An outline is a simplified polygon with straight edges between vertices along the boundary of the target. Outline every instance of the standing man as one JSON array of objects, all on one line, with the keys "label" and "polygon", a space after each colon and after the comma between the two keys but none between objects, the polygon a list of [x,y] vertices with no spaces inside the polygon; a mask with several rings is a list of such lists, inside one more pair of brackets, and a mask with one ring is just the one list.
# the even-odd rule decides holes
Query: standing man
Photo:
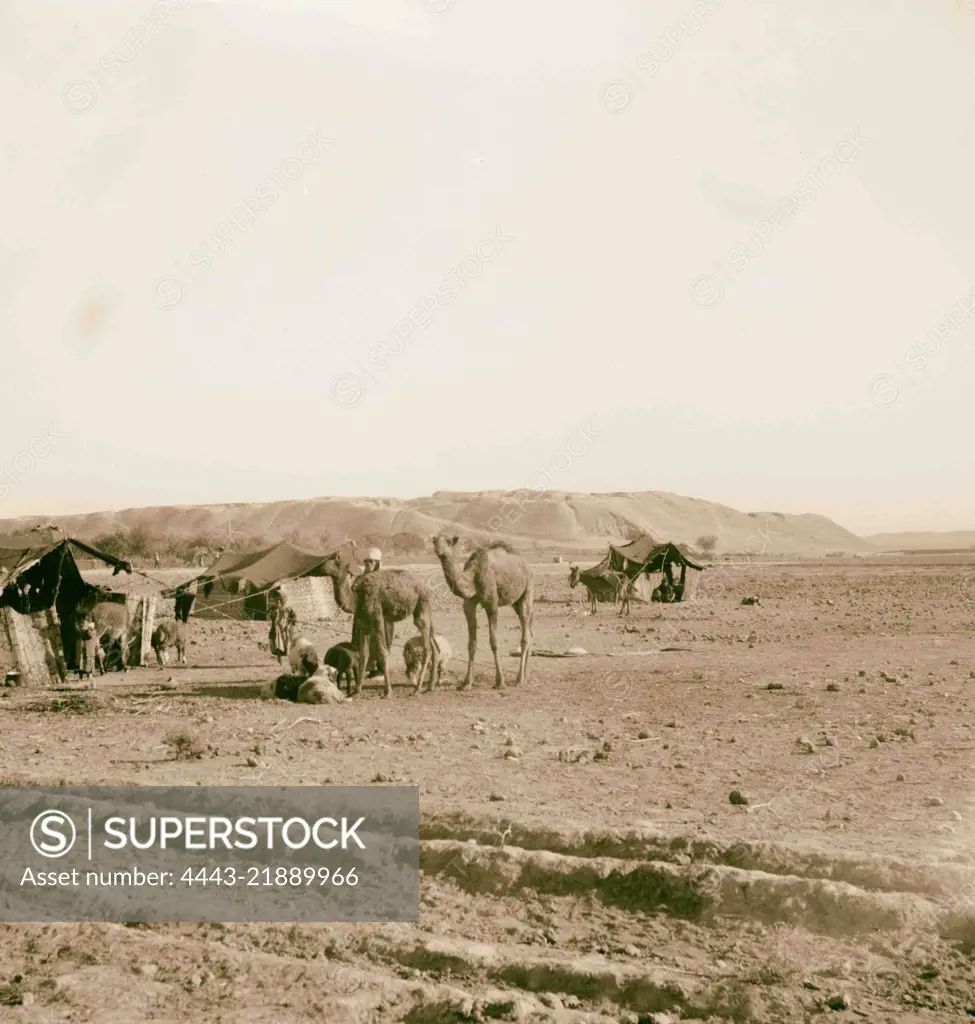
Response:
[{"label": "standing man", "polygon": [[[380,570],[382,557],[380,549],[371,546],[367,551],[363,560],[363,575]],[[369,659],[366,672],[367,678],[374,678],[380,674],[379,669],[377,643],[376,638],[371,638],[370,645]],[[354,645],[358,645],[359,635],[359,628],[358,621],[354,618],[352,641]]]}]

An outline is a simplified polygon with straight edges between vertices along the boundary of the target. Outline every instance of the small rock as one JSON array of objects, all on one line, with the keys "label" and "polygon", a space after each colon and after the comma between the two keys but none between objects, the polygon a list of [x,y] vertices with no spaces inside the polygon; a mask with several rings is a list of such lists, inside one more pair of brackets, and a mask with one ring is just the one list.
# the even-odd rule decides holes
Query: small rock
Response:
[{"label": "small rock", "polygon": [[814,752],[814,743],[806,737],[801,737],[796,741],[796,745],[800,753],[805,753],[810,754]]},{"label": "small rock", "polygon": [[563,1000],[563,1005],[569,1009],[577,1009],[581,1007],[581,1001],[576,995],[568,994]]},{"label": "small rock", "polygon": [[739,790],[732,790],[728,798],[730,803],[734,805],[748,805],[748,800]]},{"label": "small rock", "polygon": [[826,685],[826,692],[839,692],[840,688],[838,684],[834,682],[831,682]]},{"label": "small rock", "polygon": [[771,682],[767,684],[766,690],[780,690],[784,689],[783,684],[775,682]]},{"label": "small rock", "polygon": [[246,760],[246,766],[253,768],[257,768],[259,765],[257,758],[253,756],[248,756]]},{"label": "small rock", "polygon": [[850,1004],[848,996],[845,992],[839,992],[830,996],[826,1001],[826,1006],[832,1010],[844,1010],[849,1008]]},{"label": "small rock", "polygon": [[861,677],[865,677],[867,674],[866,670],[862,669],[858,670],[858,676]]},{"label": "small rock", "polygon": [[942,806],[944,802],[942,798],[937,796],[932,796],[927,798],[926,802],[926,806],[931,807],[937,807]]},{"label": "small rock", "polygon": [[547,1007],[558,1012],[563,1010],[563,1004],[559,997],[551,993],[544,992],[539,995],[540,1002]]},{"label": "small rock", "polygon": [[905,775],[902,773],[898,773],[895,781],[902,782],[906,781],[905,780]]},{"label": "small rock", "polygon": [[644,740],[650,738],[650,733],[645,730],[643,730],[638,733],[638,739]]},{"label": "small rock", "polygon": [[872,738],[868,746],[872,749],[879,748],[879,742],[876,738]]},{"label": "small rock", "polygon": [[521,752],[519,748],[515,747],[511,747],[504,752],[504,759],[517,760],[521,757]]}]

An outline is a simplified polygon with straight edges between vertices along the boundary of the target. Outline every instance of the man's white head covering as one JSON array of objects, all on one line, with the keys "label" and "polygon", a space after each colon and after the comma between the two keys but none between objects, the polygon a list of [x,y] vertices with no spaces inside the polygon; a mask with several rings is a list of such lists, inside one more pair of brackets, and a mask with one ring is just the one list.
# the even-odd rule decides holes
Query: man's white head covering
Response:
[{"label": "man's white head covering", "polygon": [[365,559],[369,561],[381,562],[382,556],[381,552],[378,548],[372,547],[366,552]]}]

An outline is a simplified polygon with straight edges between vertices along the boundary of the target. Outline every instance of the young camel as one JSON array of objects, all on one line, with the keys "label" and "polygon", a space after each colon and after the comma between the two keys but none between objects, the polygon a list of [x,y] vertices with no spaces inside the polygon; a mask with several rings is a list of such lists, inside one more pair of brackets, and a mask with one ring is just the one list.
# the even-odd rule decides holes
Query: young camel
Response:
[{"label": "young camel", "polygon": [[482,606],[487,614],[490,643],[496,667],[495,689],[502,689],[505,685],[498,653],[497,628],[498,608],[511,605],[520,620],[522,634],[517,685],[527,681],[527,668],[532,644],[533,596],[533,576],[529,563],[504,542],[497,541],[476,549],[461,566],[456,559],[454,550],[459,537],[440,534],[434,540],[434,550],[441,564],[447,585],[454,594],[462,599],[468,627],[468,643],[469,661],[465,679],[458,689],[463,690],[472,686],[477,640],[477,607]]},{"label": "young camel", "polygon": [[412,693],[417,694],[419,686],[433,659],[433,627],[430,594],[423,581],[403,570],[378,570],[360,575],[350,583],[351,565],[339,554],[334,554],[324,561],[320,570],[332,579],[334,597],[339,607],[359,621],[357,678],[354,683],[357,695],[365,678],[371,638],[376,638],[379,666],[385,681],[384,697],[389,697],[391,690],[389,649],[394,623],[411,616],[424,644],[422,669]]}]

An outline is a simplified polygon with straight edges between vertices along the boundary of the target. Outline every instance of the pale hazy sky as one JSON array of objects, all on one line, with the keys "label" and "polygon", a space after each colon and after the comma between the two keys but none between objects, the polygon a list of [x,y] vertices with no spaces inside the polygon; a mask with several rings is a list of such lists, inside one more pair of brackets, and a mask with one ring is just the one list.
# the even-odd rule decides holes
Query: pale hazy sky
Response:
[{"label": "pale hazy sky", "polygon": [[[33,4],[3,1],[0,11],[0,167],[5,211],[0,236],[0,326],[3,354],[0,468],[0,516],[146,505],[354,494],[395,496],[524,486],[587,422],[598,437],[556,477],[560,490],[672,490],[749,510],[822,511],[854,530],[975,528],[973,365],[975,242],[975,0],[600,0],[343,0]],[[460,265],[453,301],[416,313]],[[941,322],[942,339],[924,364],[914,347]],[[390,334],[412,311],[421,324],[403,346]],[[371,363],[383,339],[396,354]]]}]

